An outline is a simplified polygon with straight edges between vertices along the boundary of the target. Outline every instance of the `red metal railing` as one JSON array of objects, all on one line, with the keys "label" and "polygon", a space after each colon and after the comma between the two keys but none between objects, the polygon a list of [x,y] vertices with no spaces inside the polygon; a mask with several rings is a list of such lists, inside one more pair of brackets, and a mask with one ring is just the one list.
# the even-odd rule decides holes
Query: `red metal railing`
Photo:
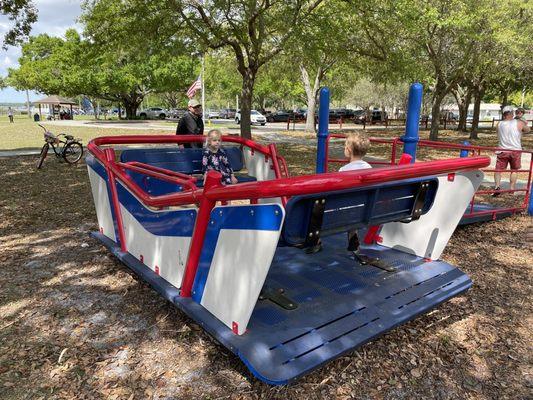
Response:
[{"label": "red metal railing", "polygon": [[[376,165],[396,165],[397,152],[398,144],[401,140],[398,138],[370,138],[371,143],[380,144],[391,144],[390,161],[378,161],[372,160],[369,164]],[[345,139],[347,135],[339,134],[330,134],[326,140],[326,150],[325,148],[326,160],[325,165],[327,166],[331,163],[344,164],[348,162],[346,158],[329,158],[329,146],[331,138],[338,139]]]},{"label": "red metal railing", "polygon": [[[512,170],[500,170],[493,168],[485,168],[481,171],[492,173],[496,172],[505,173],[527,173],[527,181],[525,189],[504,190],[482,189],[476,191],[464,216],[466,218],[471,218],[476,216],[491,215],[494,220],[498,213],[516,213],[527,209],[531,193],[531,187],[533,176],[533,151],[525,150],[520,151],[520,154],[530,154],[529,165],[529,169]],[[419,140],[418,144],[418,148],[431,148],[446,151],[457,151],[466,150],[472,156],[491,155],[495,156],[496,152],[506,150],[495,147],[468,145],[426,140]],[[486,210],[476,210],[475,206],[482,203],[476,202],[480,195],[490,195],[496,193],[515,193],[524,193],[524,197],[522,203],[513,207],[502,207]],[[401,142],[400,138],[385,139],[377,138],[370,138],[371,143],[382,144],[391,143],[390,157],[390,161],[373,161],[369,164],[376,165],[396,165],[397,154],[398,146]],[[343,164],[349,161],[345,158],[329,158],[329,142],[330,138],[344,138],[347,136],[340,134],[330,134],[326,142],[326,166],[330,163],[339,163]]]},{"label": "red metal railing", "polygon": [[[471,218],[476,216],[491,215],[494,220],[498,213],[515,213],[528,209],[529,200],[531,195],[531,186],[533,174],[533,151],[527,150],[515,151],[521,154],[529,154],[529,169],[510,170],[508,169],[504,170],[493,168],[485,168],[481,170],[484,172],[493,173],[497,172],[509,174],[514,173],[527,173],[527,182],[524,189],[505,190],[483,189],[476,191],[470,203],[468,211],[464,216],[466,218]],[[491,155],[495,157],[497,151],[510,151],[496,147],[469,145],[430,141],[431,140],[421,140],[417,143],[419,148],[431,148],[449,151],[457,151],[466,150],[472,156]],[[476,202],[476,197],[483,195],[492,195],[495,193],[524,193],[523,201],[520,204],[513,207],[501,207],[489,210],[475,210],[475,206],[481,204]]]},{"label": "red metal railing", "polygon": [[[375,169],[358,170],[339,173],[328,173],[294,177],[281,177],[269,181],[251,182],[222,186],[220,182],[220,172],[208,171],[204,188],[192,188],[183,192],[157,196],[151,196],[138,186],[127,174],[123,164],[116,162],[112,149],[101,150],[100,145],[143,143],[181,143],[189,141],[198,142],[204,141],[201,137],[187,136],[122,136],[115,137],[101,137],[89,142],[88,149],[108,171],[111,186],[116,188],[115,179],[120,181],[147,206],[156,208],[182,205],[199,204],[198,214],[193,232],[192,239],[181,288],[181,296],[190,297],[211,211],[217,202],[245,199],[257,199],[321,193],[411,178],[449,173],[464,170],[470,170],[486,167],[491,161],[486,157],[472,157],[428,162]],[[278,159],[274,148],[269,148],[244,139],[231,137],[228,141],[243,144],[272,157]],[[120,212],[116,190],[112,190],[113,207],[118,211],[117,220],[119,219]],[[123,235],[123,227],[120,226],[121,243]],[[171,177],[179,182],[183,179],[175,176]],[[223,137],[224,142],[229,137]],[[121,251],[126,251],[125,246]]]}]

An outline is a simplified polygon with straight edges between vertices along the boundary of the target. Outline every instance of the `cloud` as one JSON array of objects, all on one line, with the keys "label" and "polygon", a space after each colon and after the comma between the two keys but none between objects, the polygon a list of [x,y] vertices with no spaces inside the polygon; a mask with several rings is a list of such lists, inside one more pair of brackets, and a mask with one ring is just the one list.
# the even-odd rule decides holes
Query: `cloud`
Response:
[{"label": "cloud", "polygon": [[[52,36],[62,36],[70,27],[82,32],[82,26],[76,22],[81,14],[81,2],[74,0],[34,0],[34,3],[38,10],[38,19],[32,28],[31,35],[36,35],[46,33]],[[7,68],[19,66],[17,61],[21,54],[20,47],[10,47],[6,50],[0,50],[0,60],[4,60],[0,65],[0,76],[5,76],[7,73]],[[0,36],[4,35],[11,25],[7,16],[0,15]]]}]

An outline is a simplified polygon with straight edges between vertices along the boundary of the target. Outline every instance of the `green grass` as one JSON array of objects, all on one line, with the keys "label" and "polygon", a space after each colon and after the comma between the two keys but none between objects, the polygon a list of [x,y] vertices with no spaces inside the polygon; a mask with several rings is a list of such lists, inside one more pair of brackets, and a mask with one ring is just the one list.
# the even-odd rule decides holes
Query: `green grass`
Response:
[{"label": "green grass", "polygon": [[[0,150],[19,150],[26,149],[41,148],[43,144],[43,130],[34,122],[24,116],[17,116],[13,124],[9,123],[7,117],[0,119]],[[91,139],[101,136],[127,135],[138,134],[171,134],[173,131],[152,129],[144,131],[121,128],[73,127],[69,126],[64,127],[56,125],[47,124],[45,120],[41,123],[55,134],[62,133],[70,134],[80,139],[85,146]]]}]

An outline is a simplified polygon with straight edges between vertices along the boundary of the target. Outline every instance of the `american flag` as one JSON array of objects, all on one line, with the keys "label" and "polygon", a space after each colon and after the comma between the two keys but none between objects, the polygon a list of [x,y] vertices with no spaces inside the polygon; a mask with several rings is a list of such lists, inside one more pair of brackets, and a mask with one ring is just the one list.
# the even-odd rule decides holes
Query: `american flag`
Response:
[{"label": "american flag", "polygon": [[197,90],[201,90],[202,83],[201,82],[201,76],[199,76],[196,81],[195,80],[187,91],[187,95],[189,99],[194,97],[196,93]]}]

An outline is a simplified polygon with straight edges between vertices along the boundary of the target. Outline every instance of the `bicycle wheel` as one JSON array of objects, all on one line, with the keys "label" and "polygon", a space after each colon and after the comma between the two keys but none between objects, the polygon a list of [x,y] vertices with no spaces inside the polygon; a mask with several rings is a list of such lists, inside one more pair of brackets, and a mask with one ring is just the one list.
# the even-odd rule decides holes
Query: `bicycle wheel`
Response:
[{"label": "bicycle wheel", "polygon": [[65,147],[63,151],[63,156],[66,161],[71,164],[77,163],[81,158],[83,154],[83,146],[78,142],[69,142]]},{"label": "bicycle wheel", "polygon": [[37,169],[39,169],[41,168],[46,157],[49,149],[49,143],[45,143],[42,148],[40,153],[39,160],[37,164]]}]

